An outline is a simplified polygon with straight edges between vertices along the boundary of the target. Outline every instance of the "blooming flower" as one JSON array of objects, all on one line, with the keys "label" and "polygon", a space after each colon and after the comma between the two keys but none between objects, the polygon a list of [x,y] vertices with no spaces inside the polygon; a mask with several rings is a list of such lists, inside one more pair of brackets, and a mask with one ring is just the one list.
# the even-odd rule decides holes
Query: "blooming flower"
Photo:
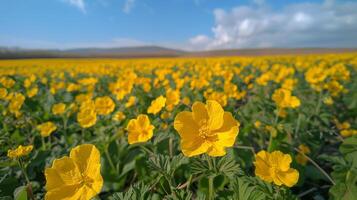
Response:
[{"label": "blooming flower", "polygon": [[66,105],[63,103],[57,103],[59,104],[54,104],[52,108],[52,113],[55,115],[60,115],[64,113],[66,109]]},{"label": "blooming flower", "polygon": [[113,112],[115,108],[115,104],[113,100],[110,97],[106,96],[104,97],[97,97],[95,100],[95,107],[97,114],[102,115],[107,115]]},{"label": "blooming flower", "polygon": [[286,108],[290,107],[291,108],[295,108],[300,106],[300,100],[296,97],[291,95],[291,91],[286,89],[281,88],[276,90],[275,90],[272,97],[273,101],[277,104],[278,107],[282,108]]},{"label": "blooming flower", "polygon": [[39,87],[32,87],[34,88],[29,88],[31,89],[27,90],[27,96],[30,98],[35,97],[33,96],[37,95],[39,89],[37,88]]},{"label": "blooming flower", "polygon": [[152,101],[150,106],[147,111],[149,113],[155,114],[161,111],[161,109],[165,106],[166,98],[162,96],[159,96],[159,97]]},{"label": "blooming flower", "polygon": [[98,194],[101,190],[103,184],[103,180],[100,171],[101,164],[100,163],[100,153],[94,145],[88,144],[83,144],[72,149],[69,157],[65,156],[59,159],[54,160],[52,165],[50,168],[46,168],[45,172],[46,182],[46,188],[47,192],[45,196],[46,200],[64,199],[73,200],[89,200]]},{"label": "blooming flower", "polygon": [[166,106],[167,110],[171,111],[178,103],[179,105],[180,99],[180,91],[176,90],[169,89],[168,91],[167,89],[166,96],[167,101],[166,103],[167,105]]},{"label": "blooming flower", "polygon": [[15,149],[11,150],[11,149],[8,150],[7,155],[8,157],[13,159],[16,158],[17,158],[28,155],[33,149],[33,145],[24,146],[20,145]]},{"label": "blooming flower", "polygon": [[0,99],[3,100],[5,99],[8,93],[7,89],[5,88],[0,88]]},{"label": "blooming flower", "polygon": [[25,96],[20,93],[15,93],[11,98],[9,106],[9,109],[10,113],[16,114],[21,108],[25,100]]},{"label": "blooming flower", "polygon": [[296,169],[290,168],[290,164],[292,161],[290,154],[284,154],[279,151],[275,151],[271,153],[263,150],[259,152],[255,155],[256,162],[254,162],[255,167],[255,174],[260,178],[265,181],[270,183],[272,182],[278,186],[285,185],[291,187],[296,184],[299,178],[299,173]]},{"label": "blooming flower", "polygon": [[136,101],[136,97],[134,96],[130,96],[127,102],[126,104],[125,102],[125,107],[128,108],[134,105],[135,105]]},{"label": "blooming flower", "polygon": [[96,124],[97,118],[97,116],[95,110],[91,107],[87,107],[89,108],[81,108],[79,113],[77,115],[77,120],[81,127],[84,128],[88,128]]},{"label": "blooming flower", "polygon": [[128,134],[128,143],[131,144],[143,142],[145,142],[152,138],[153,134],[153,131],[155,127],[152,125],[150,123],[149,117],[146,115],[141,114],[135,119],[131,119],[128,124],[126,130],[127,128]]},{"label": "blooming flower", "polygon": [[219,103],[209,99],[206,104],[199,102],[195,102],[192,106],[192,112],[186,111],[180,112],[176,117],[174,123],[174,127],[181,137],[181,148],[184,155],[189,157],[205,153],[211,156],[222,156],[226,154],[225,148],[233,146],[235,139],[238,134],[240,123],[234,119],[231,113],[225,112]]},{"label": "blooming flower", "polygon": [[114,121],[119,121],[124,120],[126,116],[125,115],[123,112],[119,111],[115,113],[112,118]]},{"label": "blooming flower", "polygon": [[46,122],[46,123],[41,124],[37,126],[38,131],[39,130],[42,137],[47,137],[53,132],[57,129],[57,127],[54,123],[50,122]]},{"label": "blooming flower", "polygon": [[300,144],[298,148],[300,151],[298,155],[297,155],[295,159],[296,159],[297,163],[301,164],[302,165],[306,165],[307,161],[307,158],[302,154],[309,154],[311,152],[308,146],[304,145],[305,144]]}]

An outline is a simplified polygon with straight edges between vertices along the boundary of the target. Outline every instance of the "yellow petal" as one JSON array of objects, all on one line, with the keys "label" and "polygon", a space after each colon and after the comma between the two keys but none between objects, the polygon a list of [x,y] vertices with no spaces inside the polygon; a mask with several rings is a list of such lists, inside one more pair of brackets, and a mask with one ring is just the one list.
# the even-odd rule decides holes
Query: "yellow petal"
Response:
[{"label": "yellow petal", "polygon": [[47,192],[45,196],[45,200],[76,200],[81,199],[81,197],[83,194],[82,188],[80,188],[76,185],[64,185],[60,187],[59,187]]},{"label": "yellow petal", "polygon": [[140,114],[137,118],[137,122],[141,127],[145,127],[144,128],[149,126],[150,125],[150,121],[147,115]]},{"label": "yellow petal", "polygon": [[197,140],[187,140],[181,139],[181,147],[182,151],[185,156],[190,157],[202,154],[206,152],[210,146],[210,145],[203,140],[198,138]]},{"label": "yellow petal", "polygon": [[202,102],[195,102],[192,106],[192,110],[193,118],[197,124],[202,123],[202,121],[208,121],[208,115],[206,107]]},{"label": "yellow petal", "polygon": [[230,147],[234,145],[236,137],[237,137],[239,130],[239,122],[236,121],[233,117],[231,113],[227,112],[225,112],[224,115],[224,122],[221,128],[215,131],[214,131],[218,138],[218,141],[216,142],[215,143],[225,147]]},{"label": "yellow petal", "polygon": [[209,120],[208,125],[209,123],[210,130],[215,130],[220,129],[223,123],[224,110],[223,109],[219,103],[213,100],[208,100],[206,103],[207,113],[208,111]]},{"label": "yellow petal", "polygon": [[76,147],[71,150],[70,155],[70,156],[76,164],[81,173],[85,175],[90,175],[94,173],[92,172],[97,172],[98,168],[100,169],[100,153],[96,147],[94,145],[90,144],[84,144]]},{"label": "yellow petal", "polygon": [[281,171],[286,171],[290,168],[290,164],[292,161],[291,156],[288,154],[284,154],[280,151],[275,151],[271,153],[269,161],[274,164],[278,166]]},{"label": "yellow petal", "polygon": [[175,130],[179,133],[180,137],[185,140],[195,140],[198,135],[198,126],[193,117],[192,113],[187,111],[183,111],[176,115],[174,122],[174,126]]},{"label": "yellow petal", "polygon": [[207,151],[208,155],[213,157],[224,156],[226,154],[225,147],[220,145],[212,145]]},{"label": "yellow petal", "polygon": [[299,173],[296,169],[290,168],[288,171],[284,172],[281,171],[277,173],[277,176],[280,181],[285,185],[289,187],[291,187],[297,183],[299,178]]},{"label": "yellow petal", "polygon": [[264,151],[260,151],[255,157],[256,161],[254,162],[255,166],[255,174],[263,180],[268,182],[272,182],[273,180],[270,174],[270,167],[267,161],[269,160],[269,156],[268,152]]},{"label": "yellow petal", "polygon": [[77,166],[74,161],[70,158],[66,156],[62,157],[62,158],[54,160],[52,167],[53,170],[57,171],[58,176],[53,177],[49,175],[53,175],[55,174],[51,171],[47,171],[51,174],[48,174],[49,176],[46,175],[46,179],[52,186],[52,178],[56,179],[54,181],[58,180],[60,178],[64,184],[69,185],[74,185],[78,184],[81,180],[80,172]]}]

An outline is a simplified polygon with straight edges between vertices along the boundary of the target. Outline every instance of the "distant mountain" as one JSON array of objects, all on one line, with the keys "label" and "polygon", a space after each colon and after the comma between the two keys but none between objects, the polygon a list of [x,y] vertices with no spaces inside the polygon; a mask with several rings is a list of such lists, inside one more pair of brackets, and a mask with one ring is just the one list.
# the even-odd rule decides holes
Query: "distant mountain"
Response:
[{"label": "distant mountain", "polygon": [[65,50],[41,49],[34,49],[12,48],[0,47],[0,59],[40,58],[86,58],[90,57],[109,58],[124,58],[147,57],[176,57],[181,56],[187,53],[185,51],[167,48],[156,46],[140,46],[136,47],[130,47],[108,48],[81,48]]},{"label": "distant mountain", "polygon": [[191,52],[155,46],[138,46],[136,47],[104,48],[81,48],[65,50],[41,49],[26,49],[14,47],[15,48],[0,47],[0,59],[10,59],[33,58],[123,58],[168,57],[203,57],[226,56],[253,56],[276,55],[281,55],[314,54],[336,53],[357,52],[357,48],[272,48],[250,49],[231,49],[221,50],[199,51],[191,51]]}]

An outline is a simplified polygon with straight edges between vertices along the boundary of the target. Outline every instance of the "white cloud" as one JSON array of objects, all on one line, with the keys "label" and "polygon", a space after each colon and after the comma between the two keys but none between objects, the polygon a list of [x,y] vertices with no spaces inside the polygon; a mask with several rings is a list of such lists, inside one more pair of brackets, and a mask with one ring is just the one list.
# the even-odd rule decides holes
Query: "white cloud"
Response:
[{"label": "white cloud", "polygon": [[[327,0],[322,3],[298,3],[288,5],[277,11],[270,8],[265,4],[263,5],[242,6],[236,7],[229,11],[221,9],[214,9],[215,24],[212,28],[213,36],[199,35],[190,39],[189,42],[195,48],[207,49],[228,48],[245,48],[268,47],[357,47],[356,35],[357,31],[357,2],[342,2],[336,3],[332,0]],[[263,2],[265,1],[254,0],[257,2]]]},{"label": "white cloud", "polygon": [[124,4],[123,11],[124,13],[129,14],[135,5],[135,0],[126,0]]},{"label": "white cloud", "polygon": [[83,12],[85,13],[86,11],[85,4],[84,0],[62,0],[67,3],[68,3],[73,6],[77,7],[79,9]]}]

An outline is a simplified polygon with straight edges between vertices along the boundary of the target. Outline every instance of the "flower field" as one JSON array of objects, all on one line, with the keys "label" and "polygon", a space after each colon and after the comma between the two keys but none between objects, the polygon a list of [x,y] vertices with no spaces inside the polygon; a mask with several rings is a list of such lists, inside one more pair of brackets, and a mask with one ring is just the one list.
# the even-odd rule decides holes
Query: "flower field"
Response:
[{"label": "flower field", "polygon": [[245,57],[200,58],[126,59],[54,59],[0,60],[0,200],[17,199],[75,200],[104,199],[116,200],[147,199],[161,200],[218,199],[253,200],[330,199],[352,200],[357,198],[357,54]]}]

